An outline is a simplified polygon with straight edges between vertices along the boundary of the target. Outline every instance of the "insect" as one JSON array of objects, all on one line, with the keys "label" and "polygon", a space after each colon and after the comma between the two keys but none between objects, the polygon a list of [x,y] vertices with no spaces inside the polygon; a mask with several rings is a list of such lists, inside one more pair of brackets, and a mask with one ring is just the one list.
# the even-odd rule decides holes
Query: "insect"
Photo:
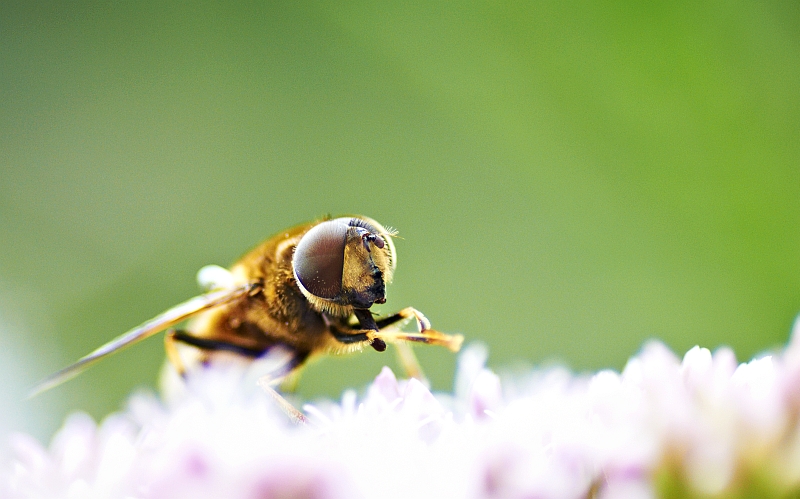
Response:
[{"label": "insect", "polygon": [[[367,217],[352,216],[324,220],[300,225],[275,235],[245,255],[228,270],[215,266],[204,267],[198,274],[198,281],[209,291],[174,307],[103,345],[71,365],[49,376],[34,389],[33,395],[47,390],[75,376],[95,362],[141,340],[168,329],[165,339],[167,357],[182,375],[186,372],[177,344],[189,345],[199,351],[200,359],[207,362],[222,351],[253,359],[264,356],[276,346],[288,353],[288,359],[279,371],[258,382],[294,420],[303,421],[304,416],[271,387],[296,371],[312,356],[351,352],[369,346],[378,351],[385,351],[388,342],[396,344],[406,370],[414,376],[420,371],[407,342],[442,345],[455,352],[459,350],[463,339],[462,335],[448,335],[432,329],[429,320],[415,308],[407,307],[387,317],[375,318],[370,307],[386,302],[386,285],[391,282],[397,261],[393,238],[396,232]],[[412,318],[416,321],[417,332],[403,332],[397,326]],[[169,329],[193,316],[189,330]]]}]

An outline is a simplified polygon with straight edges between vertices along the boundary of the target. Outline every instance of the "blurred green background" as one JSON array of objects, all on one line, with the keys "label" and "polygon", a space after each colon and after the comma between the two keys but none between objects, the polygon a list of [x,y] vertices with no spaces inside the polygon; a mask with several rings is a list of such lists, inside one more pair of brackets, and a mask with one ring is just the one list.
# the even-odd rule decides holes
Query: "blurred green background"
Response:
[{"label": "blurred green background", "polygon": [[[561,361],[577,370],[619,367],[649,338],[659,338],[680,354],[694,345],[734,347],[740,360],[785,343],[800,302],[800,4],[795,1],[731,1],[721,2],[356,2],[306,3],[42,2],[0,6],[0,356],[2,428],[27,430],[45,439],[70,411],[82,408],[98,418],[119,407],[133,387],[155,384],[164,356],[160,338],[152,339],[102,363],[66,385],[30,401],[22,401],[26,387],[138,323],[197,293],[194,272],[207,263],[229,264],[273,232],[326,214],[363,213],[400,230],[399,266],[385,312],[412,305],[427,313],[436,328],[489,344],[491,366]],[[310,365],[299,386],[303,397],[336,396],[347,386],[364,386],[392,356],[371,352]],[[456,358],[441,348],[416,349],[437,390],[449,388]]]}]

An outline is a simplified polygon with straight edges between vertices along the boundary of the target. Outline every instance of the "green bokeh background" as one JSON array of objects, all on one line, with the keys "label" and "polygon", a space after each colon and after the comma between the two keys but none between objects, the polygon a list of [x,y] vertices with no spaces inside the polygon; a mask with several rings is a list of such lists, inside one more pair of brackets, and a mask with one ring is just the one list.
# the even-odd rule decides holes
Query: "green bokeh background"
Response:
[{"label": "green bokeh background", "polygon": [[[731,1],[719,2],[355,2],[307,3],[46,2],[0,6],[0,351],[5,426],[47,437],[69,411],[82,408],[98,418],[119,407],[133,387],[154,384],[165,355],[157,338],[125,351],[54,391],[23,402],[24,388],[116,335],[196,293],[195,271],[207,263],[228,264],[273,232],[326,214],[363,213],[400,230],[398,269],[385,312],[412,305],[427,313],[436,328],[489,344],[491,366],[561,361],[578,370],[619,367],[649,338],[659,338],[680,354],[694,345],[734,347],[741,360],[785,343],[800,302],[800,8],[796,1]],[[322,361],[309,367],[299,387],[303,397],[336,396],[346,387],[366,384],[392,356],[370,353]],[[456,359],[447,350],[417,348],[436,389],[448,389]]]}]

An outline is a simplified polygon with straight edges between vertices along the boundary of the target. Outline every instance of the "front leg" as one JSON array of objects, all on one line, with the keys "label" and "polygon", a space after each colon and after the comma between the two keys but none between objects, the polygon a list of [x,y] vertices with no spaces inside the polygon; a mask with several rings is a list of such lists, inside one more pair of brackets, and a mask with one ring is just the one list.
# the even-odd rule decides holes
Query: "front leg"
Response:
[{"label": "front leg", "polygon": [[412,318],[416,318],[417,328],[420,333],[430,329],[431,329],[430,321],[418,310],[412,307],[407,307],[391,315],[377,320],[377,325],[380,330],[386,327]]},{"label": "front leg", "polygon": [[363,330],[370,330],[377,331],[381,328],[376,322],[370,310],[366,309],[354,309],[354,314]]},{"label": "front leg", "polygon": [[355,314],[360,323],[361,329],[355,329],[348,327],[343,327],[328,323],[329,330],[335,339],[342,344],[350,345],[360,343],[370,344],[376,351],[383,352],[386,348],[386,343],[375,335],[379,330],[377,325],[369,310],[357,309]]},{"label": "front leg", "polygon": [[[419,342],[428,344],[445,346],[455,353],[459,350],[463,341],[463,335],[448,335],[430,328],[430,322],[422,313],[410,306],[392,315],[376,321],[368,309],[356,309],[354,313],[362,329],[356,329],[335,325],[328,322],[329,329],[336,340],[343,344],[367,343],[378,351],[385,351],[387,342],[396,343],[401,363],[408,374],[412,377],[423,379],[424,377],[417,361],[409,346],[410,342]],[[390,326],[415,317],[418,329],[418,333],[407,333]]]},{"label": "front leg", "polygon": [[[416,342],[443,346],[454,352],[458,352],[464,339],[462,335],[450,335],[431,329],[429,321],[422,313],[411,307],[407,307],[397,313],[376,322],[372,316],[370,311],[366,309],[356,309],[354,313],[362,328],[361,329],[341,328],[329,323],[330,329],[335,339],[343,344],[368,343],[379,351],[384,351],[387,343]],[[412,317],[417,318],[418,333],[408,333],[391,328],[387,331],[382,328]]]},{"label": "front leg", "polygon": [[370,344],[376,351],[381,352],[386,351],[386,343],[381,339],[369,334],[370,331],[376,332],[379,331],[380,327],[376,322],[371,312],[367,309],[355,309],[354,314],[358,320],[361,326],[361,329],[366,331],[367,336],[370,338]]},{"label": "front leg", "polygon": [[[396,342],[395,345],[397,358],[407,377],[417,379],[426,384],[428,384],[427,378],[418,359],[409,343],[405,342]],[[407,307],[389,316],[378,319],[376,325],[381,329],[392,326],[399,328],[405,322],[412,318],[416,318],[417,330],[421,333],[431,328],[429,320],[419,311],[412,307]]]}]

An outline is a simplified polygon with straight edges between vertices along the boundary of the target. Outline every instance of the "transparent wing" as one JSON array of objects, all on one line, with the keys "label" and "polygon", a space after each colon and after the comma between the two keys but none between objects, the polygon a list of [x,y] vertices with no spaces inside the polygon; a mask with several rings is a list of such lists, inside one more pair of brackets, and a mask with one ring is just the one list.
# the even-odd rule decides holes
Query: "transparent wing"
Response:
[{"label": "transparent wing", "polygon": [[198,313],[211,308],[235,301],[251,293],[257,285],[251,283],[227,289],[218,290],[192,298],[170,309],[103,345],[71,365],[51,375],[38,384],[30,393],[29,397],[33,397],[58,385],[74,377],[97,361],[141,340],[145,339],[166,329]]}]

